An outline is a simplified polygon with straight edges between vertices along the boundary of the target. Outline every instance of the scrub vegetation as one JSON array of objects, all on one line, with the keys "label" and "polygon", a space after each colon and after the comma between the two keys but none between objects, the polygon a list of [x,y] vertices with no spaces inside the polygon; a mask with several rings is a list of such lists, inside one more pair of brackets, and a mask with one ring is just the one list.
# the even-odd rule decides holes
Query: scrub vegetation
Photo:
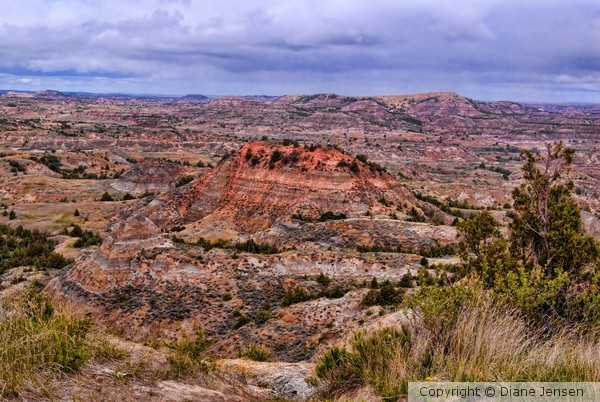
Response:
[{"label": "scrub vegetation", "polygon": [[463,263],[444,281],[432,281],[405,298],[403,307],[412,311],[410,322],[399,327],[385,327],[374,332],[357,332],[347,348],[334,347],[320,356],[317,367],[318,376],[329,383],[328,397],[349,393],[362,387],[369,387],[386,400],[394,400],[407,393],[407,382],[429,379],[444,381],[600,381],[600,272],[599,268],[600,248],[596,240],[584,232],[579,208],[572,197],[574,186],[566,175],[573,160],[573,151],[558,143],[548,146],[542,155],[524,151],[523,183],[513,191],[513,209],[507,237],[502,234],[501,225],[489,211],[483,211],[472,218],[458,223],[459,254]]}]

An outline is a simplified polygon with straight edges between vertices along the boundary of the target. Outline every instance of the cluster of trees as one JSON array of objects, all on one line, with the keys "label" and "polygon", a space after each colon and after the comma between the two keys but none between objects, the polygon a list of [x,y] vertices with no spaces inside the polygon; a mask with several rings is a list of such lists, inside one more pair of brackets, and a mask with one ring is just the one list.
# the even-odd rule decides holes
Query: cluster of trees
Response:
[{"label": "cluster of trees", "polygon": [[183,176],[177,181],[176,186],[177,187],[179,187],[184,186],[184,185],[189,183],[194,180],[194,177],[192,176]]},{"label": "cluster of trees", "polygon": [[8,162],[11,167],[11,172],[15,173],[19,172],[23,172],[26,173],[26,171],[25,167],[18,162],[19,161],[12,160]]},{"label": "cluster of trees", "polygon": [[380,286],[375,276],[371,282],[370,289],[360,302],[364,306],[371,306],[378,305],[380,306],[400,304],[403,299],[404,292],[402,289],[398,289],[388,280],[384,281]]},{"label": "cluster of trees", "polygon": [[359,154],[355,156],[357,160],[368,166],[371,171],[375,171],[380,173],[384,173],[388,171],[387,170],[386,168],[374,162],[368,160],[366,156],[363,154]]},{"label": "cluster of trees", "polygon": [[598,322],[600,318],[600,274],[599,270],[600,250],[598,242],[584,231],[580,210],[572,196],[574,185],[566,176],[573,160],[574,151],[560,143],[547,146],[544,154],[537,154],[527,151],[523,152],[524,159],[523,176],[526,181],[513,191],[513,211],[508,215],[511,219],[508,229],[508,237],[503,236],[500,230],[501,225],[489,212],[485,211],[471,219],[459,223],[457,227],[460,240],[460,254],[466,268],[477,275],[485,287],[537,320],[544,320],[552,316],[573,320]]},{"label": "cluster of trees", "polygon": [[416,254],[420,255],[425,258],[440,258],[442,257],[456,254],[456,247],[450,244],[446,245],[433,244],[429,246],[423,246],[417,249],[410,247],[405,247],[401,245],[393,246],[389,245],[357,246],[357,251],[362,253],[369,252],[382,252],[393,253]]},{"label": "cluster of trees", "polygon": [[[172,240],[174,243],[185,244],[191,244],[202,247],[206,252],[216,248],[223,249],[233,249],[239,252],[244,252],[256,254],[277,254],[281,251],[275,246],[264,243],[256,243],[252,238],[244,242],[232,243],[230,241],[223,239],[219,239],[212,241],[200,237],[195,243],[188,243],[183,239],[176,236],[172,236]],[[172,229],[183,229],[183,227],[175,227]]]},{"label": "cluster of trees", "polygon": [[339,213],[336,213],[332,211],[326,211],[318,217],[319,218],[314,219],[308,216],[305,216],[301,214],[294,214],[290,217],[293,219],[299,220],[310,223],[315,222],[324,222],[332,220],[342,220],[347,219],[347,215],[343,212]]},{"label": "cluster of trees", "polygon": [[101,169],[102,173],[99,174],[86,172],[86,166],[81,165],[73,169],[68,169],[64,168],[60,159],[60,158],[52,154],[45,154],[39,158],[36,156],[31,156],[30,160],[44,164],[53,171],[61,174],[63,179],[85,179],[100,180],[112,178],[118,178],[124,172],[124,168],[116,172],[112,176],[108,173],[110,169],[108,165]]},{"label": "cluster of trees", "polygon": [[74,237],[78,237],[78,239],[73,245],[73,247],[78,248],[88,247],[90,246],[99,245],[103,242],[100,236],[92,232],[87,230],[83,230],[78,224],[74,224],[70,232],[69,232],[67,228],[64,229],[63,234],[68,235]]},{"label": "cluster of trees", "polygon": [[335,299],[343,297],[349,290],[348,288],[340,285],[329,287],[331,279],[325,275],[321,274],[314,279],[321,284],[321,289],[316,292],[310,292],[303,287],[299,285],[285,291],[282,297],[282,306],[289,306],[296,303],[299,303],[324,297],[331,299]]},{"label": "cluster of trees", "polygon": [[[293,150],[290,154],[284,154],[280,149],[276,149],[270,154],[272,155],[268,158],[269,168],[274,169],[277,162],[281,161],[281,165],[293,165],[297,164],[300,160],[300,154],[297,150]],[[263,154],[254,155],[251,149],[248,149],[245,155],[245,160],[249,161],[251,166],[255,166],[261,162]],[[291,145],[290,141],[287,145]],[[284,146],[286,143],[284,140]]]},{"label": "cluster of trees", "polygon": [[17,218],[16,214],[13,209],[10,212],[5,208],[2,213],[2,215],[9,218],[9,220],[13,220]]},{"label": "cluster of trees", "polygon": [[9,269],[21,266],[32,266],[38,269],[57,269],[63,267],[69,263],[63,256],[54,252],[55,243],[49,239],[47,234],[36,230],[32,231],[27,230],[20,226],[13,228],[7,225],[0,224],[0,274]]},{"label": "cluster of trees", "polygon": [[348,167],[352,172],[357,173],[361,170],[360,169],[356,159],[351,162],[347,162],[346,160],[342,159],[338,162],[337,167]]},{"label": "cluster of trees", "polygon": [[464,214],[460,211],[455,210],[457,209],[465,209],[480,210],[485,208],[469,204],[468,202],[460,201],[449,198],[443,201],[436,198],[416,191],[413,193],[417,199],[430,203],[439,207],[443,211],[451,215],[457,216],[463,218]]}]

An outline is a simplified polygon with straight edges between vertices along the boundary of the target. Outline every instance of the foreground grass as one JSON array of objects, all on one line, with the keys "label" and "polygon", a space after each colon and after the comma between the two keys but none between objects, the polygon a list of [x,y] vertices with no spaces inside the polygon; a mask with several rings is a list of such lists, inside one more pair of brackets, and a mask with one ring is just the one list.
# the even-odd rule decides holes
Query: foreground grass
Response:
[{"label": "foreground grass", "polygon": [[0,397],[17,396],[20,392],[28,389],[40,391],[46,388],[55,377],[62,374],[79,370],[92,354],[86,343],[86,336],[90,325],[88,321],[76,317],[68,311],[54,308],[46,298],[33,290],[26,294],[6,302],[0,311]]},{"label": "foreground grass", "polygon": [[447,381],[600,381],[600,336],[596,333],[582,333],[574,328],[566,328],[550,335],[532,328],[514,310],[485,302],[463,309],[454,321],[443,327],[433,328],[422,320],[416,320],[412,324],[397,328],[384,328],[372,333],[359,332],[353,336],[349,350],[335,347],[320,357],[317,368],[318,375],[330,383],[329,395],[338,396],[365,386],[370,387],[385,400],[394,400],[407,393],[408,382],[430,379]]},{"label": "foreground grass", "polygon": [[[61,386],[66,386],[73,393],[76,383],[82,386],[76,391],[88,396],[83,400],[102,400],[106,393],[131,392],[118,389],[134,381],[154,384],[158,381],[187,377],[207,381],[207,374],[216,368],[213,361],[199,358],[208,345],[201,330],[196,334],[167,345],[163,350],[139,350],[135,359],[131,353],[136,347],[134,343],[121,342],[87,320],[81,318],[65,307],[53,304],[38,290],[32,288],[8,300],[2,300],[0,307],[0,398],[21,398],[37,400],[56,399]],[[90,373],[90,367],[101,367],[113,377],[99,378]],[[167,360],[167,365],[162,364],[163,358]]]}]

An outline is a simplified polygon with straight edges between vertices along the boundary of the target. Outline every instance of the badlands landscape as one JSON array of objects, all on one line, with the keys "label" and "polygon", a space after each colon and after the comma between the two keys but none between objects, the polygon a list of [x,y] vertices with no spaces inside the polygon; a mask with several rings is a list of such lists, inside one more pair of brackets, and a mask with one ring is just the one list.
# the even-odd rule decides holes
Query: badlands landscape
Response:
[{"label": "badlands landscape", "polygon": [[[451,92],[399,96],[353,97],[330,94],[272,97],[166,97],[78,94],[47,92],[6,92],[0,95],[0,193],[2,234],[1,297],[3,309],[25,296],[26,304],[77,323],[76,347],[58,364],[40,364],[28,378],[0,376],[0,396],[28,400],[191,400],[214,401],[304,400],[396,400],[405,398],[407,380],[467,380],[598,381],[600,377],[598,240],[600,236],[600,105],[552,105],[476,101]],[[514,351],[525,371],[512,370],[507,358],[450,356],[440,361],[417,348],[426,331],[430,349],[459,342],[440,329],[485,319],[500,323],[493,331],[514,337],[501,323],[508,320],[523,331],[530,349]],[[527,235],[528,204],[539,201],[537,190],[551,189],[548,198],[554,225],[539,239]],[[17,248],[31,232],[42,237],[45,247],[28,247],[22,256],[45,256],[18,261]],[[552,348],[568,355],[569,363],[529,361]],[[538,252],[540,239],[569,245],[545,255]],[[501,351],[501,347],[481,336],[483,347]],[[578,329],[569,334],[559,328],[575,322]]]}]

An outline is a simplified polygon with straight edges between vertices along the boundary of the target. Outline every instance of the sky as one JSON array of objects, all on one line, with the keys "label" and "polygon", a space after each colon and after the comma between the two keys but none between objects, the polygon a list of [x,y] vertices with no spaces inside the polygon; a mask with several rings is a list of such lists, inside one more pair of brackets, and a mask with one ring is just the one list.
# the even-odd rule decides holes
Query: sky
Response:
[{"label": "sky", "polygon": [[149,94],[268,95],[330,93],[349,95],[395,95],[427,92],[450,91],[476,99],[542,102],[579,102],[600,103],[600,0],[211,0],[0,0],[0,89],[79,91],[84,92]]}]

